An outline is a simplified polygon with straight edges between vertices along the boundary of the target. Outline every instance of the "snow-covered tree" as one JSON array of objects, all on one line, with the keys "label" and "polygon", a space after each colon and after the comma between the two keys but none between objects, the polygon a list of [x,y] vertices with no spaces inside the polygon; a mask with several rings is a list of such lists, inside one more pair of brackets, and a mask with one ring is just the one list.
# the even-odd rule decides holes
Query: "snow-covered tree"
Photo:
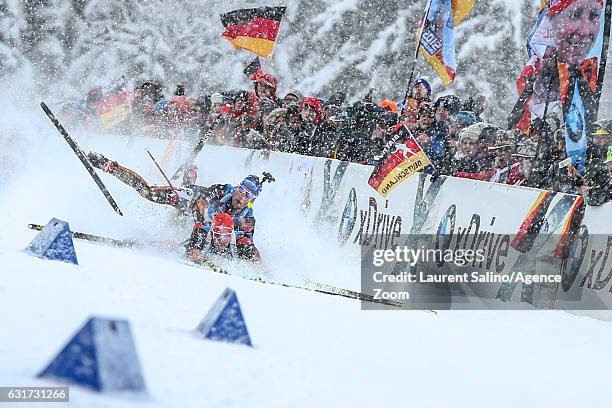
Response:
[{"label": "snow-covered tree", "polygon": [[[167,93],[171,93],[178,82],[187,81],[187,93],[196,96],[202,92],[251,87],[241,70],[254,56],[250,53],[232,48],[220,35],[223,30],[218,14],[240,8],[281,5],[287,6],[274,55],[267,63],[279,76],[279,93],[296,88],[307,94],[324,96],[341,89],[354,99],[362,97],[370,88],[377,89],[377,97],[401,100],[404,95],[416,45],[416,27],[425,10],[427,0],[290,0],[286,2],[257,0],[212,0],[204,2],[189,0],[170,2],[159,0],[26,0],[5,0],[0,7],[0,75],[32,63],[39,86],[53,80],[64,79],[49,85],[79,93],[94,85],[108,85],[123,75],[132,80],[159,79],[165,84]],[[525,38],[535,21],[539,0],[478,0],[469,17],[455,29],[457,45],[457,79],[451,87],[443,89],[432,68],[419,56],[415,75],[427,75],[432,81],[435,95],[453,93],[463,98],[478,92],[487,97],[486,118],[502,125],[516,97],[515,81],[527,58],[524,46]]]},{"label": "snow-covered tree", "polygon": [[22,4],[16,0],[4,1],[0,2],[0,73],[6,75],[15,73],[18,70],[23,68],[27,61],[21,48],[21,34],[25,31],[27,26],[24,16]]}]

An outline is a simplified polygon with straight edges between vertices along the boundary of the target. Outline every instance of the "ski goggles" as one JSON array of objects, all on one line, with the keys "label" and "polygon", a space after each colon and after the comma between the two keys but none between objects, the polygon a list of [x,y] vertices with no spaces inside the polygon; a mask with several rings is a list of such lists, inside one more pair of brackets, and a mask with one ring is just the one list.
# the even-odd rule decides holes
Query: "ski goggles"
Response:
[{"label": "ski goggles", "polygon": [[233,232],[233,229],[228,227],[220,226],[218,227],[216,226],[212,228],[212,233],[215,238],[226,238],[231,236]]},{"label": "ski goggles", "polygon": [[241,185],[237,187],[237,190],[243,195],[250,201],[254,201],[256,197],[256,195],[244,187],[244,186]]}]

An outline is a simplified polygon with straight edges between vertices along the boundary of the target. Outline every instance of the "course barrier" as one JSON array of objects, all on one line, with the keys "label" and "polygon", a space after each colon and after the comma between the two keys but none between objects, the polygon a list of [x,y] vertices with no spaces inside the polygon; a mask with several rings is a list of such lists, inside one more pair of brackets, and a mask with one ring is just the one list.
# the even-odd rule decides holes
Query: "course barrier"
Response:
[{"label": "course barrier", "polygon": [[[488,258],[477,269],[483,274],[509,275],[516,268],[525,269],[525,273],[532,274],[542,270],[560,275],[561,281],[554,284],[505,284],[493,283],[478,290],[462,290],[461,300],[452,304],[463,309],[467,303],[477,308],[541,308],[606,310],[612,307],[612,259],[609,255],[612,244],[612,203],[598,207],[586,206],[581,197],[555,192],[445,176],[433,178],[429,175],[419,174],[404,181],[384,199],[367,182],[373,167],[329,159],[302,156],[290,154],[211,146],[204,150],[199,160],[206,162],[219,155],[234,157],[244,173],[272,172],[280,188],[291,185],[293,193],[283,197],[301,210],[312,226],[344,250],[361,255],[363,261],[374,249],[384,250],[404,246],[408,236],[439,237],[444,237],[446,247],[484,250]],[[346,280],[339,281],[329,272],[327,284],[346,287]],[[357,265],[352,290],[364,285]],[[393,265],[396,274],[407,265]],[[444,299],[441,308],[450,308]],[[452,273],[462,273],[461,268]]]}]

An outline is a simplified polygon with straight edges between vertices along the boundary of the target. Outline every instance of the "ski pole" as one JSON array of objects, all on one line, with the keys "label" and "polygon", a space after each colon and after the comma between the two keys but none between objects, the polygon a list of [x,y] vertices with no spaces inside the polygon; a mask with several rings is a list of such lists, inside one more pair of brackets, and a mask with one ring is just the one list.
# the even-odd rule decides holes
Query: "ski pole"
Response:
[{"label": "ski pole", "polygon": [[147,152],[150,157],[153,161],[156,166],[162,175],[165,179],[168,184],[172,189],[172,190],[176,192],[176,190],[168,178],[165,173],[159,165],[149,150],[147,150]]}]

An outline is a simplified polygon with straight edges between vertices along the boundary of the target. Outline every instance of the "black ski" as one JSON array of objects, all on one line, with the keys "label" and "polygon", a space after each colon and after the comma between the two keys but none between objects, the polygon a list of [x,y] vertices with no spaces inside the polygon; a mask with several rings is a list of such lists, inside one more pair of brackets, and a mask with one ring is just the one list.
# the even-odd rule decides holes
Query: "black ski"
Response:
[{"label": "black ski", "polygon": [[[305,282],[305,286],[301,286],[284,283],[270,281],[266,281],[261,278],[251,278],[238,275],[234,275],[214,262],[203,258],[199,263],[185,260],[183,264],[188,266],[201,268],[222,274],[238,277],[260,283],[297,289],[312,291],[329,295],[333,295],[372,303],[376,303],[400,308],[404,307],[401,303],[389,300],[377,299],[370,295],[346,289],[336,287],[307,280]],[[182,243],[171,241],[154,241],[134,240],[130,239],[126,240],[121,240],[72,231],[72,238],[124,248],[156,248],[172,250],[177,249]],[[34,224],[28,224],[28,228],[39,231],[43,229],[44,225]]]},{"label": "black ski", "polygon": [[57,119],[45,103],[41,101],[40,105],[41,107],[71,148],[87,170],[109,203],[119,215],[123,215],[117,204],[87,159],[85,155],[76,142],[71,137]]},{"label": "black ski", "polygon": [[205,266],[207,270],[222,274],[239,277],[248,280],[260,283],[297,289],[312,291],[324,294],[344,297],[371,303],[375,303],[400,308],[405,308],[402,303],[390,300],[378,299],[371,295],[366,294],[346,289],[307,280],[305,282],[305,286],[301,286],[272,281],[267,281],[261,278],[252,278],[233,274],[219,266],[215,263],[207,259],[203,259],[197,263],[190,261],[183,262],[183,264],[194,267],[198,267]]},{"label": "black ski", "polygon": [[[127,248],[156,248],[173,250],[179,247],[182,243],[174,241],[153,241],[133,239],[124,239],[122,240],[105,237],[79,232],[71,231],[72,237],[76,239],[99,243],[116,247]],[[28,228],[33,230],[40,231],[44,228],[44,225],[36,224],[28,224]]]},{"label": "black ski", "polygon": [[186,170],[192,165],[195,159],[201,151],[209,139],[212,132],[212,130],[209,130],[203,134],[199,139],[197,143],[193,148],[188,157],[182,165],[176,171],[171,178],[171,180],[178,180],[181,170],[184,172]]}]

